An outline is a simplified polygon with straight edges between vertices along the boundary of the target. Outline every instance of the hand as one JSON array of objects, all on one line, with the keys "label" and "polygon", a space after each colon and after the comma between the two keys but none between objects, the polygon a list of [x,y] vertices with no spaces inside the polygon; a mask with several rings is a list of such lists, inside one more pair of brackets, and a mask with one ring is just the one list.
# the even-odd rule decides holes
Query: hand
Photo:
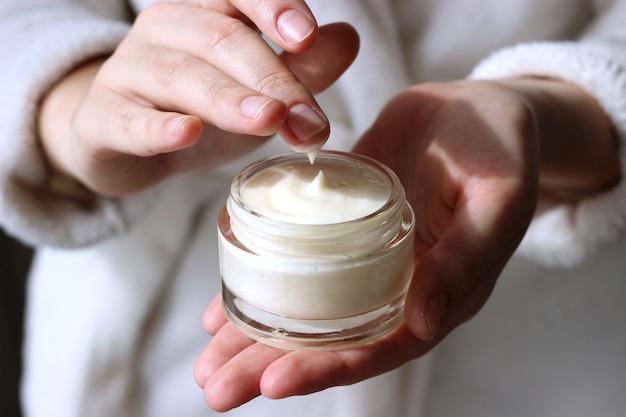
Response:
[{"label": "hand", "polygon": [[[334,386],[355,383],[395,368],[429,351],[450,332],[478,312],[489,296],[499,274],[520,241],[533,214],[539,193],[578,189],[581,195],[612,184],[619,174],[619,163],[610,124],[597,104],[577,88],[554,81],[530,79],[419,85],[408,89],[392,100],[354,150],[373,157],[393,168],[402,180],[416,215],[416,253],[417,265],[405,306],[405,324],[383,339],[358,348],[332,352],[284,351],[256,343],[245,336],[225,319],[219,296],[206,311],[203,324],[213,338],[197,362],[195,369],[196,382],[203,387],[206,401],[214,409],[224,412],[261,394],[273,399],[306,394]],[[564,139],[569,144],[566,152],[558,146]]]},{"label": "hand", "polygon": [[442,323],[446,332],[468,320],[478,312],[489,296],[501,271],[519,244],[536,209],[538,200],[563,201],[571,202],[612,186],[619,180],[620,172],[616,138],[610,122],[593,98],[574,86],[555,80],[527,78],[430,84],[418,85],[408,89],[390,102],[354,150],[383,162],[396,172],[402,181],[416,216],[416,268],[405,305],[405,322],[411,333],[423,340],[433,339]]},{"label": "hand", "polygon": [[539,186],[540,149],[534,115],[524,100],[506,88],[487,82],[458,82],[443,84],[429,84],[414,86],[396,97],[383,111],[378,120],[357,145],[355,152],[366,154],[386,164],[399,175],[416,216],[416,268],[406,301],[405,320],[410,332],[422,340],[431,340],[443,321],[447,329],[454,328],[477,313],[487,299],[502,269],[519,243],[535,211]]},{"label": "hand", "polygon": [[383,339],[357,348],[330,352],[308,351],[287,351],[267,346],[250,339],[226,319],[222,305],[221,296],[217,296],[207,309],[204,316],[204,327],[214,337],[196,363],[194,374],[197,382],[204,390],[205,401],[214,410],[224,412],[236,407],[260,395],[274,399],[317,392],[332,386],[352,384],[395,368],[416,357],[423,355],[439,342],[440,338],[425,342],[418,339],[404,325]]},{"label": "hand", "polygon": [[383,373],[424,354],[433,347],[449,332],[476,312],[487,298],[501,269],[521,238],[534,210],[538,179],[538,161],[537,142],[533,132],[533,120],[525,104],[510,94],[499,93],[494,87],[471,88],[463,84],[433,85],[411,87],[389,103],[369,131],[362,138],[354,150],[379,160],[395,170],[403,182],[416,215],[416,269],[405,308],[405,324],[384,339],[356,348],[334,352],[282,351],[255,343],[241,334],[225,319],[219,300],[214,301],[205,314],[204,326],[214,337],[196,364],[196,381],[203,387],[207,404],[222,412],[261,394],[273,398],[311,393],[331,386],[349,384]]},{"label": "hand", "polygon": [[[324,90],[350,65],[358,49],[358,36],[348,24],[336,24],[318,29],[313,17],[303,1],[294,0],[254,2],[217,0],[200,2],[164,2],[154,4],[139,15],[130,32],[110,58],[83,67],[56,86],[44,101],[40,118],[42,143],[52,164],[57,170],[78,180],[100,194],[118,196],[141,190],[174,173],[199,166],[214,167],[251,150],[265,141],[268,136],[278,132],[294,150],[304,152],[318,150],[329,135],[328,121],[311,94]],[[259,29],[287,52],[278,56],[260,36]]]}]

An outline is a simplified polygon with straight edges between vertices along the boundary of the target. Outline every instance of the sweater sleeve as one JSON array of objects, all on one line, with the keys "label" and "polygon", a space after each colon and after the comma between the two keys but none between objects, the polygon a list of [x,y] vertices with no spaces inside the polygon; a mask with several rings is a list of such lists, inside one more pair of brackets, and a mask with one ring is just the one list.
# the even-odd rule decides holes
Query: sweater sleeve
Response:
[{"label": "sweater sleeve", "polygon": [[0,52],[0,138],[2,145],[0,153],[0,227],[27,244],[35,246],[47,245],[62,247],[73,247],[87,245],[128,229],[148,208],[153,197],[153,191],[123,199],[115,199],[93,196],[87,201],[75,198],[69,193],[57,192],[46,165],[46,160],[38,143],[36,121],[39,101],[52,85],[74,67],[91,58],[111,53],[127,33],[129,29],[127,4],[123,1],[111,0],[107,2],[66,0],[31,1],[27,0],[7,0],[0,4],[0,37],[2,44]]},{"label": "sweater sleeve", "polygon": [[560,79],[578,86],[593,96],[612,121],[619,140],[619,148],[622,171],[622,180],[618,185],[608,191],[572,204],[560,204],[552,205],[535,216],[519,248],[519,253],[549,266],[573,266],[583,261],[588,255],[626,235],[626,24],[626,1],[615,1],[612,7],[608,9],[595,20],[583,37],[576,41],[555,41],[521,44],[497,51],[477,65],[469,77],[473,79],[483,79],[519,76],[542,76]]}]

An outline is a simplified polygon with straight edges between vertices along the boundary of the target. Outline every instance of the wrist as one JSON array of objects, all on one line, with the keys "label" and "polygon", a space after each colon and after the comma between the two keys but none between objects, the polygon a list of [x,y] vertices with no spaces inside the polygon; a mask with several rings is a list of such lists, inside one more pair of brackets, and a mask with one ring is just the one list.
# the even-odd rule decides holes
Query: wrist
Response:
[{"label": "wrist", "polygon": [[557,200],[574,201],[610,188],[619,182],[621,174],[617,138],[613,125],[601,107],[592,96],[578,87],[557,79],[527,78],[501,80],[497,82],[510,88],[524,100],[535,117],[536,131],[540,152],[540,170],[539,183],[541,194]]}]

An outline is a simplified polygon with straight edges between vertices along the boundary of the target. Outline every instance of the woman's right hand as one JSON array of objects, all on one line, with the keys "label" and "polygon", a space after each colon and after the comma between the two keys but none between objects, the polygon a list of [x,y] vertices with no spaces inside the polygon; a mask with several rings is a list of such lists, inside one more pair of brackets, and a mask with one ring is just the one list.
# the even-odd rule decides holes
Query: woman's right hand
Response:
[{"label": "woman's right hand", "polygon": [[[101,195],[120,196],[145,189],[171,174],[196,167],[214,167],[245,153],[264,142],[272,134],[279,133],[292,149],[302,152],[314,152],[322,146],[329,134],[328,120],[312,96],[333,83],[350,65],[358,50],[358,36],[351,26],[339,23],[319,28],[306,4],[302,0],[260,1],[252,5],[242,0],[198,0],[183,2],[159,2],[149,7],[138,16],[130,32],[112,55],[105,60],[93,61],[72,72],[51,90],[42,103],[39,122],[42,144],[54,169],[77,180]],[[286,52],[279,56],[260,35],[265,35]]]}]

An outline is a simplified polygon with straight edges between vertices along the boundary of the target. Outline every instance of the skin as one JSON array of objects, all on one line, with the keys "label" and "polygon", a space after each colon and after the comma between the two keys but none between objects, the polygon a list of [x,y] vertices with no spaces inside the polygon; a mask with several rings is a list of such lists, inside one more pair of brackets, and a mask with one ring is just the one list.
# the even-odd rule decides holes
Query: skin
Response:
[{"label": "skin", "polygon": [[[233,327],[224,316],[219,296],[207,309],[203,321],[205,330],[214,336],[198,360],[193,372],[209,406],[219,411],[226,411],[261,395],[278,398],[315,392],[332,386],[350,384],[381,374],[428,352],[452,330],[475,315],[487,300],[501,271],[519,243],[539,203],[573,202],[613,186],[621,178],[615,134],[607,117],[591,96],[574,86],[555,80],[528,78],[412,85],[391,100],[353,150],[384,162],[400,176],[416,214],[416,268],[406,301],[405,324],[384,339],[358,348],[332,352],[284,351],[253,342]],[[317,151],[328,137],[329,125],[312,95],[329,86],[350,64],[358,51],[358,37],[350,25],[338,24],[319,28],[304,2],[293,0],[226,1],[216,0],[156,4],[141,14],[129,34],[112,56],[84,64],[57,84],[42,102],[39,118],[41,142],[54,170],[85,185],[94,193],[120,197],[150,187],[167,176],[196,167],[214,167],[253,149],[276,132],[296,151]],[[322,117],[319,126],[302,126],[292,109],[302,103]],[[299,13],[300,31],[285,31],[280,17],[292,16],[295,9]],[[259,30],[287,52],[278,57],[261,41]]]},{"label": "skin", "polygon": [[[108,196],[122,196],[145,189],[172,174],[197,167],[214,167],[248,152],[277,132],[295,151],[306,152],[319,150],[327,138],[330,130],[327,119],[313,97],[332,83],[350,65],[358,50],[358,36],[349,25],[339,23],[319,29],[304,2],[295,2],[288,11],[280,1],[253,10],[258,28],[266,27],[297,7],[303,19],[309,22],[311,31],[301,42],[293,44],[285,42],[274,29],[270,38],[287,51],[279,58],[258,35],[256,28],[238,19],[231,3],[216,1],[203,7],[197,2],[182,3],[168,2],[157,3],[140,14],[131,31],[111,57],[86,63],[59,82],[47,95],[40,108],[39,127],[42,144],[53,169],[82,183],[97,193]],[[305,123],[293,110],[303,108],[315,115],[318,124]],[[320,59],[322,54],[330,54],[338,59]]]},{"label": "skin", "polygon": [[383,339],[358,348],[332,352],[282,351],[255,343],[238,332],[225,318],[218,296],[203,316],[205,329],[214,337],[197,362],[195,369],[196,381],[203,387],[206,401],[214,410],[225,411],[242,404],[259,395],[275,398],[311,393],[333,386],[351,384],[393,369],[428,352],[455,328],[473,317],[486,302],[502,269],[520,242],[539,202],[572,201],[608,188],[619,179],[619,166],[612,127],[594,100],[577,88],[555,80],[517,79],[492,81],[466,81],[412,86],[391,100],[371,128],[361,139],[354,150],[376,158],[394,169],[405,185],[407,196],[416,213],[416,268],[406,301],[404,326]]}]

